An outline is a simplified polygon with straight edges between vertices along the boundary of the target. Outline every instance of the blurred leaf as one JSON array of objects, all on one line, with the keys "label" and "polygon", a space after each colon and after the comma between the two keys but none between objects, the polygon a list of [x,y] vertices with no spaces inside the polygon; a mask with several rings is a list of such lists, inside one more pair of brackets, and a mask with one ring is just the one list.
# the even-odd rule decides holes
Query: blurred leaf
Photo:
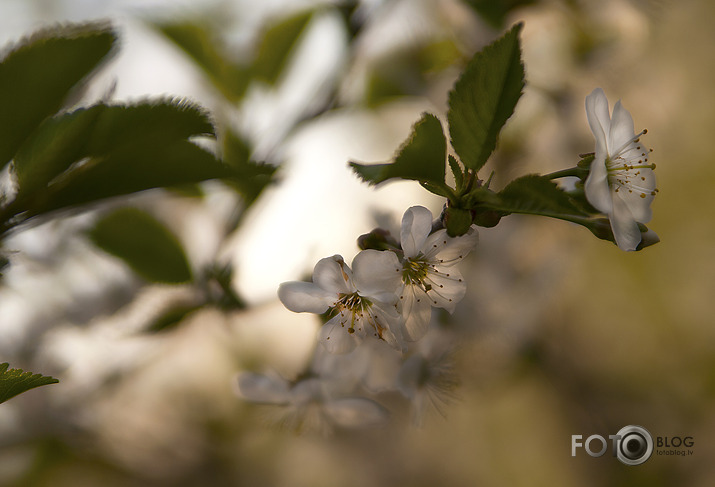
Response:
[{"label": "blurred leaf", "polygon": [[430,42],[424,42],[393,50],[385,55],[373,65],[368,75],[364,98],[367,107],[374,107],[398,97],[407,96],[419,96],[424,94],[429,84],[427,75],[444,69],[452,65],[462,57],[453,41],[447,39]]},{"label": "blurred leaf", "polygon": [[88,138],[87,155],[100,156],[109,152],[127,149],[138,152],[150,147],[154,147],[195,136],[215,136],[214,127],[207,111],[196,104],[180,99],[161,99],[125,106],[106,106]]},{"label": "blurred leaf", "polygon": [[419,47],[417,52],[418,60],[421,72],[426,73],[440,71],[452,66],[462,58],[462,54],[453,40],[449,39],[442,39],[427,43]]},{"label": "blurred leaf", "polygon": [[[364,99],[366,106],[371,108],[375,108],[396,98],[408,95],[404,83],[400,80],[395,78],[391,72],[379,69],[375,69],[369,73],[367,81]],[[400,71],[400,75],[405,74],[405,71]]]},{"label": "blurred leaf", "polygon": [[500,29],[504,27],[507,17],[511,10],[523,6],[534,4],[537,0],[465,0],[465,3],[478,13],[482,18],[495,28]]},{"label": "blurred leaf", "polygon": [[138,274],[149,281],[156,282],[181,283],[191,281],[192,275],[183,248],[174,235],[162,224],[149,214],[136,208],[123,208],[113,212],[99,220],[89,234],[94,244],[109,253],[121,259]]},{"label": "blurred leaf", "polygon": [[230,100],[235,101],[241,99],[245,92],[249,81],[249,74],[246,69],[230,61],[217,47],[217,42],[211,34],[209,27],[198,23],[182,22],[181,23],[155,24],[153,26],[186,53],[204,72],[219,91]]},{"label": "blurred leaf", "polygon": [[236,172],[188,140],[192,136],[213,135],[213,127],[207,113],[198,106],[181,101],[162,100],[162,101],[129,106],[115,106],[97,105],[48,120],[22,148],[16,163],[20,188],[14,204],[17,213],[24,213],[26,219],[41,214],[114,196],[124,195],[152,188],[181,186],[215,178],[235,177]]},{"label": "blurred leaf", "polygon": [[9,369],[9,363],[2,363],[0,366],[0,404],[17,395],[37,387],[50,384],[59,383],[58,379],[40,374],[34,374],[31,372],[26,372],[21,369]]},{"label": "blurred leaf", "polygon": [[170,145],[147,148],[141,152],[136,152],[130,148],[110,153],[106,157],[94,160],[74,170],[71,175],[54,185],[44,194],[34,198],[26,216],[28,218],[53,211],[85,204],[115,196],[126,195],[154,188],[169,188],[211,179],[235,177],[235,173],[209,153],[188,141],[177,141]]},{"label": "blurred leaf", "polygon": [[366,182],[372,185],[378,184],[392,178],[398,178],[414,180],[439,186],[444,186],[445,171],[446,141],[441,123],[438,118],[431,114],[425,112],[419,121],[413,126],[411,135],[402,145],[391,163],[366,165],[350,161],[349,166]]},{"label": "blurred leaf", "polygon": [[522,213],[546,215],[563,215],[588,216],[575,205],[567,194],[562,190],[550,179],[537,175],[528,175],[519,178],[508,184],[502,191],[497,194],[499,203],[495,205],[489,205],[494,209],[511,213]]},{"label": "blurred leaf", "polygon": [[240,136],[230,131],[225,135],[223,146],[224,150],[223,155],[224,162],[235,171],[235,177],[223,181],[231,186],[243,196],[245,208],[251,206],[267,186],[274,182],[276,172],[278,168],[275,166],[250,160],[250,147]]},{"label": "blurred leaf", "polygon": [[450,93],[448,117],[452,146],[466,167],[477,171],[485,164],[495,147],[500,130],[513,112],[524,85],[524,69],[521,59],[521,51],[518,37],[522,24],[517,24],[502,37],[476,54],[472,59]]},{"label": "blurred leaf", "polygon": [[192,305],[177,306],[167,310],[151,323],[147,330],[150,332],[160,332],[169,330],[175,327],[188,316],[192,313],[200,309],[205,305],[202,304],[196,304]]},{"label": "blurred leaf", "polygon": [[61,108],[71,89],[88,76],[110,52],[116,41],[116,35],[108,25],[95,23],[60,27],[43,30],[19,42],[4,58],[0,64],[0,156],[0,167],[4,166],[13,156],[22,143],[40,124],[45,118],[54,114]]},{"label": "blurred leaf", "polygon": [[55,177],[66,170],[74,163],[86,156],[85,151],[88,136],[95,125],[100,114],[106,107],[101,105],[86,109],[80,109],[73,112],[56,116],[45,120],[35,132],[20,148],[14,158],[14,170],[17,176],[19,187],[23,193],[32,192],[44,187]]},{"label": "blurred leaf", "polygon": [[310,10],[282,20],[267,27],[262,36],[257,53],[252,65],[252,72],[255,77],[270,84],[274,84],[285,66],[296,43],[312,16],[314,11]]}]

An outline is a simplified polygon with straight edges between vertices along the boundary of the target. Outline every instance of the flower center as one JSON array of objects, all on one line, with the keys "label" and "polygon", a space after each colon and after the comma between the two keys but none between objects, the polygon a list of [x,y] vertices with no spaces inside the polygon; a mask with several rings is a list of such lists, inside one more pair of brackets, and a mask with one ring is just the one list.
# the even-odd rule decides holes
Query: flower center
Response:
[{"label": "flower center", "polygon": [[616,151],[612,157],[610,153],[606,159],[606,166],[608,174],[608,182],[617,194],[622,188],[631,193],[635,192],[643,199],[648,195],[655,196],[658,190],[651,186],[653,180],[646,176],[644,171],[654,170],[656,165],[648,162],[648,153],[652,151],[640,144],[639,137],[648,132],[644,129]]},{"label": "flower center", "polygon": [[364,296],[360,296],[356,291],[352,293],[340,293],[337,301],[332,309],[332,315],[339,314],[341,317],[340,321],[343,328],[348,323],[347,332],[353,334],[356,330],[356,323],[358,326],[357,331],[362,331],[361,319],[367,314],[368,319],[368,323],[372,324],[370,319],[371,315],[370,311],[372,306],[372,302]]},{"label": "flower center", "polygon": [[431,267],[429,263],[421,254],[416,257],[405,259],[403,266],[402,279],[404,284],[409,285],[423,285],[427,276],[428,269]]}]

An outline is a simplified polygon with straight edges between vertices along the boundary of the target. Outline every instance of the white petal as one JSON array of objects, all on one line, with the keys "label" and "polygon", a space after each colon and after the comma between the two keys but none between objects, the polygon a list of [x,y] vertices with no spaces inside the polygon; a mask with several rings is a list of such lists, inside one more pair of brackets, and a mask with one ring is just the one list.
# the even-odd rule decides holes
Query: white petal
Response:
[{"label": "white petal", "polygon": [[325,404],[325,411],[334,422],[340,426],[347,427],[373,426],[384,423],[388,419],[388,414],[387,410],[374,401],[364,398],[346,398],[330,401]]},{"label": "white petal", "polygon": [[649,169],[641,169],[639,175],[628,176],[631,182],[630,187],[621,187],[617,194],[629,209],[631,215],[635,221],[643,223],[649,222],[652,217],[652,212],[650,205],[655,197],[654,193],[655,185],[655,176],[653,171]]},{"label": "white petal", "polygon": [[422,289],[412,285],[406,285],[400,297],[401,313],[402,313],[405,338],[409,341],[416,341],[422,338],[428,332],[431,315],[431,307],[429,298]]},{"label": "white petal", "polygon": [[353,261],[353,277],[355,285],[361,295],[375,298],[380,301],[393,304],[396,299],[396,294],[401,282],[402,267],[396,254],[390,251],[381,251],[369,249],[359,252]]},{"label": "white petal", "polygon": [[397,380],[397,388],[407,399],[414,399],[417,391],[424,368],[426,364],[426,359],[419,354],[415,354],[406,359],[399,372]]},{"label": "white petal", "polygon": [[294,404],[301,405],[317,400],[321,400],[323,396],[323,389],[322,380],[315,378],[300,381],[290,390],[291,400]]},{"label": "white petal", "polygon": [[437,267],[432,271],[428,271],[426,282],[431,285],[431,289],[427,292],[431,306],[438,307],[445,309],[452,314],[458,302],[462,300],[466,292],[466,285],[459,270],[452,268],[445,268]]},{"label": "white petal", "polygon": [[252,373],[241,373],[238,378],[238,393],[245,399],[253,402],[275,404],[288,404],[290,395],[286,381],[281,378]]},{"label": "white petal", "polygon": [[407,351],[407,346],[400,330],[395,327],[393,328],[386,328],[382,329],[380,338],[386,342],[390,347],[399,352],[403,353]]},{"label": "white petal", "polygon": [[432,215],[429,210],[421,206],[413,206],[407,210],[403,216],[400,235],[402,248],[404,252],[405,257],[415,257],[419,252],[423,250],[423,246],[432,228]]},{"label": "white petal", "polygon": [[322,289],[315,284],[307,282],[292,281],[280,284],[278,291],[278,297],[285,307],[291,311],[296,312],[306,312],[320,314],[326,312],[330,306],[334,304],[337,299],[337,294],[328,292]]},{"label": "white petal", "polygon": [[613,199],[614,211],[609,217],[616,243],[620,249],[627,251],[635,250],[641,239],[641,234],[637,224],[626,204],[617,194]]},{"label": "white petal", "polygon": [[595,157],[591,164],[589,174],[586,180],[584,187],[585,194],[588,201],[593,207],[605,214],[609,214],[613,209],[613,205],[611,193],[608,182],[607,168],[605,162],[605,157]]},{"label": "white petal", "polygon": [[371,309],[371,313],[377,329],[369,329],[368,334],[375,338],[380,338],[390,345],[394,349],[403,352],[407,349],[402,333],[401,324],[401,317],[394,305],[382,305],[376,302]]},{"label": "white petal", "polygon": [[444,229],[440,230],[429,236],[425,244],[426,251],[425,256],[429,261],[438,263],[445,266],[453,265],[461,261],[477,245],[479,237],[476,226],[472,225],[469,229],[466,234],[455,238],[449,237]]},{"label": "white petal", "polygon": [[351,271],[340,255],[334,255],[334,256],[321,259],[315,266],[313,274],[313,282],[326,291],[337,293],[349,293],[354,292],[353,286],[351,282]]},{"label": "white petal", "polygon": [[318,334],[318,340],[324,346],[329,353],[342,354],[350,352],[357,346],[359,338],[353,334],[348,333],[347,328],[340,322],[340,315],[332,318],[319,329]]},{"label": "white petal", "polygon": [[619,100],[614,107],[608,137],[607,148],[609,156],[616,156],[615,152],[621,149],[633,139],[634,135],[634,125],[633,120],[630,114],[622,105]]},{"label": "white petal", "polygon": [[595,88],[591,94],[586,97],[585,101],[585,105],[588,122],[596,141],[596,155],[600,152],[605,154],[607,149],[607,139],[611,124],[609,112],[608,102],[605,94],[601,88]]}]

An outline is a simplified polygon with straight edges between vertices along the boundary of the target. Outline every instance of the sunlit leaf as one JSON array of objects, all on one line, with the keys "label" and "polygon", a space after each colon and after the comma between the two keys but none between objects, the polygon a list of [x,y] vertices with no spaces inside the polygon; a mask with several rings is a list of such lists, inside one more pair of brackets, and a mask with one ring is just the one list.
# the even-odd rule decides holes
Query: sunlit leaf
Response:
[{"label": "sunlit leaf", "polygon": [[134,208],[123,208],[113,212],[99,220],[89,234],[93,243],[107,252],[121,259],[138,274],[149,281],[175,283],[189,282],[193,277],[182,246],[171,232],[155,218],[144,211]]},{"label": "sunlit leaf", "polygon": [[38,127],[45,118],[54,114],[60,109],[73,88],[86,78],[107,57],[116,41],[116,35],[107,24],[83,24],[43,30],[21,41],[8,52],[0,64],[0,160],[0,168],[6,164],[29,135]]},{"label": "sunlit leaf", "polygon": [[0,404],[17,395],[37,387],[50,384],[59,383],[58,379],[51,377],[24,371],[21,369],[9,369],[9,363],[0,363]]},{"label": "sunlit leaf", "polygon": [[441,123],[438,118],[426,112],[419,121],[414,125],[410,136],[397,152],[393,163],[367,165],[354,162],[349,163],[355,172],[366,182],[370,184],[378,184],[392,178],[410,179],[441,186],[444,185],[445,172],[446,142]]},{"label": "sunlit leaf", "polygon": [[524,86],[524,69],[521,59],[521,51],[518,35],[521,29],[521,24],[517,24],[502,37],[476,54],[472,59],[450,93],[448,117],[452,146],[466,167],[477,171],[485,164],[495,147],[500,130],[512,114]]}]

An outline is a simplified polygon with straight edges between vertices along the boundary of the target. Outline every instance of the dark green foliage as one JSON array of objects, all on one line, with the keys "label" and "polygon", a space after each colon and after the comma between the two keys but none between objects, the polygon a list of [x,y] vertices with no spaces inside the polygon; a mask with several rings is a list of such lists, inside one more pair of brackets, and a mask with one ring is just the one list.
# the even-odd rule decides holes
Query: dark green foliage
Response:
[{"label": "dark green foliage", "polygon": [[576,206],[565,192],[560,189],[554,182],[547,178],[537,175],[526,175],[511,182],[498,194],[499,200],[499,210],[507,212],[539,214],[544,215],[559,215],[588,216]]},{"label": "dark green foliage", "polygon": [[352,162],[348,163],[362,179],[370,184],[378,184],[392,178],[398,178],[414,180],[435,185],[444,185],[445,171],[446,141],[440,121],[433,115],[425,113],[419,121],[414,125],[410,136],[397,152],[392,163],[368,165]]},{"label": "dark green foliage", "polygon": [[230,60],[219,48],[217,40],[211,36],[210,27],[199,23],[181,22],[177,23],[153,25],[157,29],[186,53],[207,76],[215,87],[229,100],[237,101],[242,98],[248,85],[250,74],[246,68]]},{"label": "dark green foliage", "polygon": [[89,234],[93,243],[107,252],[121,259],[139,275],[151,282],[181,283],[190,281],[193,277],[183,249],[174,235],[162,224],[146,212],[135,208],[125,208],[114,211],[98,221]]},{"label": "dark green foliage", "polygon": [[58,379],[40,374],[34,374],[31,372],[26,372],[21,369],[9,369],[9,363],[0,363],[0,404],[17,395],[37,387],[50,384],[59,383]]},{"label": "dark green foliage", "polygon": [[521,24],[517,24],[501,38],[485,48],[474,56],[457,82],[449,95],[448,121],[452,145],[465,167],[477,171],[484,165],[496,146],[497,138],[501,129],[513,112],[524,86],[524,69],[521,59],[521,52],[518,34],[521,29]]},{"label": "dark green foliage", "polygon": [[81,24],[43,30],[21,41],[6,54],[0,65],[0,131],[3,135],[0,139],[0,168],[10,161],[19,147],[44,119],[54,114],[62,108],[68,96],[110,53],[117,39],[115,34],[107,24]]}]

